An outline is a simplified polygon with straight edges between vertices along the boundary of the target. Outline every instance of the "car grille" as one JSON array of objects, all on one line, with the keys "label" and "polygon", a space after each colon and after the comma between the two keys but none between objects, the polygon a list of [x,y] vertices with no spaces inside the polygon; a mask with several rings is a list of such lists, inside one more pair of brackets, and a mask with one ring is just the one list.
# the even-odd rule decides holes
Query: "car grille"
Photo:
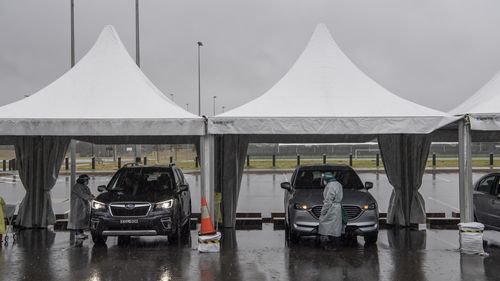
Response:
[{"label": "car grille", "polygon": [[[342,205],[342,206],[346,213],[349,221],[357,218],[361,214],[361,210],[362,211],[360,207],[352,205]],[[323,205],[316,205],[318,206],[314,206],[311,210],[312,213],[315,218],[319,218],[321,214],[322,206]]]},{"label": "car grille", "polygon": [[111,204],[110,207],[110,212],[112,216],[121,217],[139,217],[146,216],[151,208],[151,204],[147,203],[120,203],[118,204]]},{"label": "car grille", "polygon": [[319,218],[321,214],[322,207],[321,205],[319,206],[315,206],[311,209],[312,213],[315,218]]},{"label": "car grille", "polygon": [[360,216],[362,210],[360,207],[351,205],[344,205],[342,206],[346,213],[349,221],[355,219]]}]

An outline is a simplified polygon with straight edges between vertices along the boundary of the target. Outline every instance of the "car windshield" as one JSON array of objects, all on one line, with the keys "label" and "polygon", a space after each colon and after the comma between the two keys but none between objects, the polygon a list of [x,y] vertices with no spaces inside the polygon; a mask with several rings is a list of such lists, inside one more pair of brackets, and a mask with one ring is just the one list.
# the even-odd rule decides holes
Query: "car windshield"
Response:
[{"label": "car windshield", "polygon": [[171,190],[174,188],[173,184],[175,181],[171,170],[164,167],[146,167],[144,168],[138,168],[124,169],[114,176],[109,185],[109,190],[116,192],[121,192],[132,195],[143,194],[148,194],[162,193],[166,191]]},{"label": "car windshield", "polygon": [[354,170],[345,168],[341,169],[329,168],[325,168],[321,169],[300,169],[295,176],[294,185],[295,189],[323,189],[324,187],[321,183],[322,174],[326,172],[330,172],[334,175],[338,182],[342,185],[344,189],[363,189],[363,185],[360,179]]}]

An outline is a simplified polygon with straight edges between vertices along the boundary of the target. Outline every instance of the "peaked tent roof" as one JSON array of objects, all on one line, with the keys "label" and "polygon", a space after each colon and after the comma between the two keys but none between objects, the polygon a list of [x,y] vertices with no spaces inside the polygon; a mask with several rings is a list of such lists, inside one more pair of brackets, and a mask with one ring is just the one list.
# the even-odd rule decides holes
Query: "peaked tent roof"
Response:
[{"label": "peaked tent roof", "polygon": [[0,107],[0,135],[56,135],[79,136],[163,135],[204,135],[204,119],[186,111],[167,98],[143,73],[137,66],[126,50],[113,26],[106,26],[89,52],[70,70],[58,79],[33,95],[13,103]]},{"label": "peaked tent roof", "polygon": [[474,130],[500,130],[500,72],[499,72],[489,81],[473,95],[448,113],[455,115],[463,115],[467,114],[470,116],[471,128]]},{"label": "peaked tent roof", "polygon": [[209,133],[216,134],[361,134],[428,133],[458,119],[445,113],[422,106],[394,95],[367,76],[342,52],[330,34],[325,25],[320,24],[316,28],[306,48],[288,73],[266,93],[252,101],[237,108],[209,119]]}]

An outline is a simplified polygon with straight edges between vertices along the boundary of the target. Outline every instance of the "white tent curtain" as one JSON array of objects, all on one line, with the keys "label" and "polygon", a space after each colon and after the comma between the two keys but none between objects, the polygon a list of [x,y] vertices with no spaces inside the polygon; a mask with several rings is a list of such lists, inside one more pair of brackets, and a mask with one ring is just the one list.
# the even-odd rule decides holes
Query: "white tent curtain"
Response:
[{"label": "white tent curtain", "polygon": [[215,172],[216,170],[215,181],[216,191],[220,191],[222,194],[222,207],[223,227],[235,227],[237,206],[246,155],[248,147],[248,137],[239,135],[218,135],[215,140]]},{"label": "white tent curtain", "polygon": [[53,211],[50,192],[55,184],[70,141],[68,137],[52,137],[30,136],[18,137],[15,146],[17,164],[20,178],[26,191],[26,194],[20,206],[18,214],[17,224],[23,227],[29,228],[38,227],[46,227],[55,223],[55,216]]},{"label": "white tent curtain", "polygon": [[422,178],[424,173],[430,147],[431,139],[430,135],[384,135],[378,136],[378,141],[386,173],[390,183],[394,187],[389,203],[387,219],[387,224],[398,224],[402,226],[409,226],[412,224],[422,224],[426,222],[425,202],[422,196],[418,191],[422,183]]}]

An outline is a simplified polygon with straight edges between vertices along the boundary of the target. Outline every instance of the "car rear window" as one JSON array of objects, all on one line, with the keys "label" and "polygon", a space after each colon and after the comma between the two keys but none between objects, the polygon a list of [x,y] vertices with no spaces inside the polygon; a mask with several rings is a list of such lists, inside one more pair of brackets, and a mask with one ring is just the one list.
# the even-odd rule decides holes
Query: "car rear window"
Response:
[{"label": "car rear window", "polygon": [[117,174],[113,178],[110,183],[111,190],[118,191],[134,195],[142,193],[160,193],[174,189],[174,185],[175,181],[171,169],[163,167],[147,167],[143,168],[138,168],[124,169]]},{"label": "car rear window", "polygon": [[321,189],[325,187],[321,185],[321,177],[324,172],[332,172],[344,189],[363,189],[363,185],[360,179],[354,171],[355,170],[347,169],[323,168],[313,169],[310,168],[306,169],[300,169],[297,173],[295,177],[294,187],[297,189]]}]

